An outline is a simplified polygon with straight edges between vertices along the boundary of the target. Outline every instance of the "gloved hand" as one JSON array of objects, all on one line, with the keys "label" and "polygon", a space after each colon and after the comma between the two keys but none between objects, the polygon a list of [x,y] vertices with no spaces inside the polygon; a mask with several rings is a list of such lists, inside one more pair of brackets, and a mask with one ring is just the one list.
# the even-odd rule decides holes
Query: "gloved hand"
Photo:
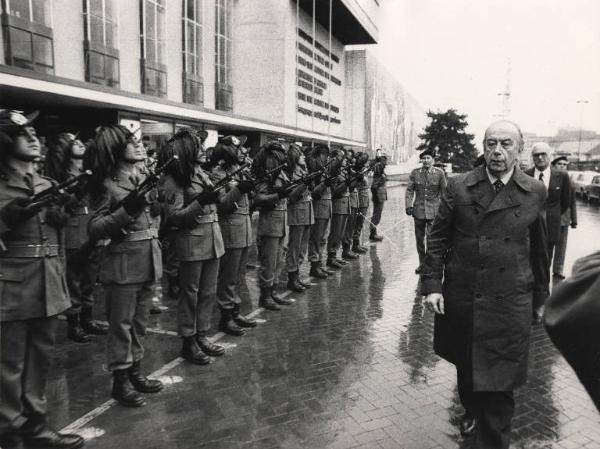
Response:
[{"label": "gloved hand", "polygon": [[212,191],[204,190],[196,196],[195,200],[202,206],[210,204],[215,204],[219,203],[219,197],[218,192]]},{"label": "gloved hand", "polygon": [[406,213],[408,216],[412,216],[413,212],[413,208],[411,205],[410,207],[406,207]]},{"label": "gloved hand", "polygon": [[10,202],[0,210],[0,218],[11,230],[37,214],[41,210],[41,206],[30,206],[31,202],[31,198],[16,198]]},{"label": "gloved hand", "polygon": [[123,207],[128,214],[133,217],[138,215],[143,209],[146,205],[146,198],[144,194],[141,194],[136,191],[132,191],[123,201]]},{"label": "gloved hand", "polygon": [[245,194],[249,192],[254,188],[254,184],[252,181],[248,180],[243,180],[238,183],[237,187],[239,191],[243,194]]},{"label": "gloved hand", "polygon": [[150,206],[150,213],[151,217],[156,217],[160,215],[161,215],[162,210],[162,206],[161,203],[157,202],[153,202]]},{"label": "gloved hand", "polygon": [[69,214],[64,211],[59,207],[49,207],[51,208],[46,209],[45,218],[48,225],[58,229],[62,228],[66,226],[69,218]]}]

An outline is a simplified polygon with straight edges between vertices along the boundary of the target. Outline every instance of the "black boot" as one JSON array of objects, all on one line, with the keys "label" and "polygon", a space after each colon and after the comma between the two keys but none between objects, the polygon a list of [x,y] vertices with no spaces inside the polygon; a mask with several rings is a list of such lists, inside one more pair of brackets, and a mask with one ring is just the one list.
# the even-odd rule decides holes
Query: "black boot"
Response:
[{"label": "black boot", "polygon": [[210,358],[201,350],[196,342],[195,335],[190,337],[183,337],[183,344],[181,354],[182,358],[189,362],[193,364],[201,365],[205,365],[210,363]]},{"label": "black boot", "polygon": [[243,328],[253,328],[257,326],[256,320],[246,317],[240,313],[240,304],[235,304],[231,312],[233,319],[237,325]]},{"label": "black boot", "polygon": [[294,302],[289,299],[281,296],[280,296],[276,293],[275,288],[273,285],[270,289],[270,294],[273,301],[279,305],[290,305]]},{"label": "black boot", "polygon": [[259,306],[266,310],[275,311],[279,311],[280,307],[275,303],[271,297],[271,289],[268,287],[261,287],[259,302]]},{"label": "black boot", "polygon": [[[84,438],[75,434],[66,434],[60,433],[48,427],[44,424],[37,426],[32,430],[27,430],[27,424],[21,429],[23,440],[27,448],[60,449],[76,449],[81,448],[84,444]],[[24,446],[12,446],[2,444],[2,448],[6,449],[11,448],[21,448]]]},{"label": "black boot", "polygon": [[91,341],[91,336],[86,333],[80,325],[80,320],[79,313],[75,314],[67,315],[67,320],[68,328],[67,337],[71,340],[80,343],[85,343]]},{"label": "black boot", "polygon": [[342,255],[342,259],[347,260],[354,260],[359,258],[359,256],[355,254],[353,254],[350,250],[350,246],[348,245],[344,245],[343,248]]},{"label": "black boot", "polygon": [[100,324],[93,320],[92,316],[93,316],[92,308],[87,307],[82,309],[80,316],[81,326],[84,331],[88,334],[99,335],[105,335],[109,332],[107,326]]},{"label": "black boot", "polygon": [[310,289],[311,287],[311,286],[310,282],[306,282],[301,279],[299,273],[298,275],[298,283],[306,289]]},{"label": "black boot", "polygon": [[355,253],[362,254],[366,254],[368,251],[368,249],[360,244],[360,241],[354,239],[352,247],[352,251]]},{"label": "black boot", "polygon": [[299,293],[305,292],[305,288],[298,282],[298,271],[291,271],[293,272],[288,272],[288,277],[287,288],[292,291]]},{"label": "black boot", "polygon": [[371,241],[375,242],[379,242],[383,240],[383,237],[378,235],[377,236],[376,230],[372,230],[369,237]]},{"label": "black boot", "polygon": [[319,262],[312,262],[311,264],[311,268],[309,274],[309,275],[318,279],[326,279],[328,278],[328,274],[322,269]]},{"label": "black boot", "polygon": [[120,404],[129,407],[141,407],[146,403],[143,395],[136,391],[130,382],[127,369],[113,371],[113,377],[112,398],[116,400]]},{"label": "black boot", "polygon": [[177,299],[179,295],[179,280],[178,276],[167,275],[168,290],[167,293],[169,297],[173,299]]},{"label": "black boot", "polygon": [[15,433],[8,433],[10,434],[0,435],[0,447],[4,449],[24,449],[23,442],[21,436]]},{"label": "black boot", "polygon": [[155,393],[160,391],[163,389],[163,385],[161,381],[152,379],[149,379],[141,373],[140,361],[138,361],[133,363],[133,364],[128,370],[129,379],[134,388],[138,391],[142,393]]},{"label": "black boot", "polygon": [[245,330],[238,326],[238,324],[234,321],[231,310],[221,308],[221,316],[218,327],[220,331],[224,332],[226,334],[234,336],[242,336],[245,334]]},{"label": "black boot", "polygon": [[328,265],[326,266],[332,268],[335,270],[341,269],[343,266],[343,265],[339,263],[339,262],[335,257],[335,255],[328,257],[326,265]]},{"label": "black boot", "polygon": [[225,348],[219,345],[212,343],[205,335],[196,334],[195,339],[196,337],[196,342],[200,348],[206,355],[216,357],[221,356],[225,354]]}]

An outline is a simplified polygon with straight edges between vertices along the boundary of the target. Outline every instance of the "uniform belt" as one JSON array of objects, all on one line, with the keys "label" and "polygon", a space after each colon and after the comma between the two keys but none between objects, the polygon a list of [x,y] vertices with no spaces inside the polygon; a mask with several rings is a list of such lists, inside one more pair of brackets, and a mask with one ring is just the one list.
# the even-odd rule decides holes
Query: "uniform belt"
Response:
[{"label": "uniform belt", "polygon": [[205,215],[199,215],[195,218],[195,222],[200,224],[201,223],[210,223],[217,222],[218,220],[217,214],[214,212],[209,213],[211,214]]},{"label": "uniform belt", "polygon": [[87,206],[78,206],[72,211],[72,215],[77,215],[75,216],[83,215],[87,215],[89,214],[89,210]]},{"label": "uniform belt", "polygon": [[6,251],[0,252],[0,257],[9,258],[40,258],[58,256],[60,247],[58,244],[46,244],[42,245],[6,245]]},{"label": "uniform belt", "polygon": [[150,228],[145,230],[137,231],[127,233],[123,239],[120,240],[125,243],[126,241],[131,242],[147,240],[158,238],[158,230],[155,228]]}]

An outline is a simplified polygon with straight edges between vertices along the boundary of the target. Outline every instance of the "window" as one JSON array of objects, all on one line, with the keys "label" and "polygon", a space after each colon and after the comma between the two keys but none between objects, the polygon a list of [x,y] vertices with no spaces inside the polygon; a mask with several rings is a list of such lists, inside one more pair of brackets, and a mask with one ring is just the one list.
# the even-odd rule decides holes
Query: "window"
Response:
[{"label": "window", "polygon": [[216,79],[216,108],[222,110],[231,111],[233,107],[231,81],[231,31],[232,0],[216,0],[216,4],[215,27],[216,31],[215,38],[215,46],[216,50],[215,55]]},{"label": "window", "polygon": [[194,104],[203,104],[202,67],[202,14],[203,0],[183,0],[183,64],[184,68],[183,81],[183,98],[184,102]]},{"label": "window", "polygon": [[85,35],[84,44],[86,76],[86,81],[115,87],[119,87],[119,54],[117,48],[116,0],[84,0],[84,31]]},{"label": "window", "polygon": [[6,53],[6,64],[50,74],[54,72],[53,36],[52,29],[52,0],[2,0],[2,22]]},{"label": "window", "polygon": [[166,0],[140,0],[141,4],[141,32],[142,58],[141,62],[142,82],[142,92],[146,94],[162,97],[166,97],[166,81],[167,77],[166,70],[165,35],[166,31],[165,24],[165,8]]}]

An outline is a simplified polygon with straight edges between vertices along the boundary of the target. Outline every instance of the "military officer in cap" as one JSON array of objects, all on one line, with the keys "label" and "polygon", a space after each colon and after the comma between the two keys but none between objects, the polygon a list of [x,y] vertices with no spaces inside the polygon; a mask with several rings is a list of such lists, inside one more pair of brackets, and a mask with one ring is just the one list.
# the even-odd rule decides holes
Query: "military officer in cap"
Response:
[{"label": "military officer in cap", "polygon": [[387,177],[385,173],[385,169],[387,162],[387,157],[380,148],[376,152],[376,156],[375,160],[377,164],[374,170],[371,188],[373,207],[373,212],[370,224],[370,240],[374,242],[378,242],[383,240],[383,237],[377,234],[377,227],[381,219],[384,203],[387,199],[387,192],[386,185]]},{"label": "military officer in cap", "polygon": [[146,152],[140,141],[124,125],[100,126],[84,157],[84,168],[94,171],[88,183],[92,203],[98,205],[88,225],[89,236],[92,242],[103,242],[104,246],[98,277],[104,288],[109,326],[108,335],[108,368],[113,374],[112,397],[123,406],[138,407],[145,405],[144,393],[156,393],[164,387],[160,381],[148,379],[141,371],[141,365],[144,355],[143,337],[145,336],[149,310],[155,284],[162,276],[161,250],[158,240],[158,231],[160,223],[160,208],[156,207],[157,192],[138,193],[137,188],[146,177],[137,167],[146,159]]},{"label": "military officer in cap", "polygon": [[441,197],[446,186],[446,178],[444,172],[440,169],[434,166],[434,152],[428,149],[419,154],[420,160],[423,167],[415,169],[410,173],[409,180],[405,194],[405,204],[406,214],[413,217],[415,237],[419,259],[419,266],[416,270],[418,275],[421,271],[421,266],[424,259],[426,248],[426,239],[438,209]]},{"label": "military officer in cap", "polygon": [[62,230],[68,218],[63,209],[54,203],[33,202],[32,196],[54,185],[50,179],[42,177],[34,170],[33,161],[40,156],[40,143],[31,124],[37,113],[26,116],[16,111],[0,110],[0,364],[0,446],[4,449],[23,448],[23,439],[29,447],[60,448],[78,448],[84,445],[84,439],[77,435],[59,434],[47,426],[46,384],[54,347],[59,315],[70,307],[64,270],[64,251]]},{"label": "military officer in cap", "polygon": [[350,195],[348,181],[349,177],[346,169],[348,165],[348,161],[345,156],[345,151],[341,149],[332,151],[331,156],[333,160],[330,166],[332,173],[338,174],[333,179],[333,184],[331,185],[332,199],[332,215],[329,234],[327,241],[327,266],[334,269],[339,269],[349,262],[342,259],[338,259],[337,254],[342,242],[349,216],[351,212],[350,201]]},{"label": "military officer in cap", "polygon": [[[250,197],[254,184],[246,174],[243,170],[226,187],[231,194],[227,196],[222,196],[217,206],[218,217],[224,244],[225,252],[220,261],[217,288],[217,299],[221,313],[221,319],[219,323],[219,329],[229,335],[240,336],[245,334],[245,328],[251,328],[256,327],[257,323],[255,319],[247,318],[241,313],[240,281],[245,272],[249,249],[253,240],[251,224],[250,205]],[[217,143],[211,156],[213,160],[212,174],[214,181],[218,182],[240,168],[240,162],[244,162],[243,146],[247,138],[243,136],[225,136]]]},{"label": "military officer in cap", "polygon": [[326,234],[332,215],[332,209],[331,184],[333,180],[327,176],[330,174],[326,171],[329,157],[329,147],[322,145],[317,145],[309,154],[307,158],[307,165],[310,172],[324,171],[318,178],[313,181],[311,188],[311,193],[313,201],[314,223],[310,228],[308,254],[308,257],[311,264],[310,275],[319,279],[325,279],[334,271],[328,271],[323,265],[323,255],[326,244]]}]

